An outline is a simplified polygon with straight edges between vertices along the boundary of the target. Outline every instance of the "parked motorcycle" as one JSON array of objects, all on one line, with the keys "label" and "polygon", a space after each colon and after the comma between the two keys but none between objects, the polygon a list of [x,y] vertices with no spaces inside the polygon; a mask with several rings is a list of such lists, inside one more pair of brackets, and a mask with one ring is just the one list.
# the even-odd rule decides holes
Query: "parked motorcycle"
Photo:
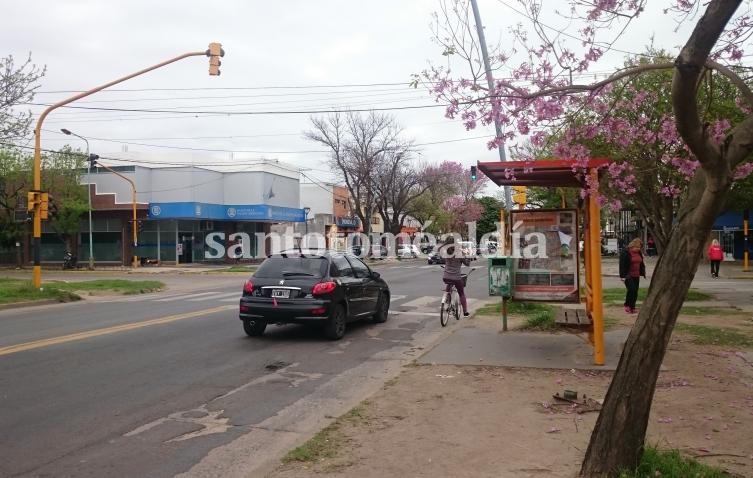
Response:
[{"label": "parked motorcycle", "polygon": [[73,255],[70,251],[66,251],[64,254],[63,261],[63,269],[75,269],[77,266],[77,257]]}]

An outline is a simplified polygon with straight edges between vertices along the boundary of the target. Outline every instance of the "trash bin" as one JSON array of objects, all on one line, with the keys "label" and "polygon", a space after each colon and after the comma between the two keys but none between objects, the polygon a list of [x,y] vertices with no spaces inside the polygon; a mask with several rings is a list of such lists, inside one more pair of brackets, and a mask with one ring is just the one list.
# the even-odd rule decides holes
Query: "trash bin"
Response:
[{"label": "trash bin", "polygon": [[512,270],[513,258],[507,257],[494,257],[488,259],[489,283],[489,295],[493,296],[512,297]]}]

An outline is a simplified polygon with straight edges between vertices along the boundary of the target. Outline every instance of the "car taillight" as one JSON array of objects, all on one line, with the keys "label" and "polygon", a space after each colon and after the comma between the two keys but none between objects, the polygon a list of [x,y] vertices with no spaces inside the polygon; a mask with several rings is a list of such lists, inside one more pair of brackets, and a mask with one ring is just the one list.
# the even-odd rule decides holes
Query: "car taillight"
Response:
[{"label": "car taillight", "polygon": [[244,284],[243,289],[243,293],[245,294],[249,294],[249,295],[253,293],[254,288],[253,284],[251,280],[247,280]]},{"label": "car taillight", "polygon": [[322,282],[318,283],[313,287],[312,291],[312,295],[316,296],[317,295],[321,295],[328,294],[334,291],[337,286],[336,282],[329,281],[327,282]]}]

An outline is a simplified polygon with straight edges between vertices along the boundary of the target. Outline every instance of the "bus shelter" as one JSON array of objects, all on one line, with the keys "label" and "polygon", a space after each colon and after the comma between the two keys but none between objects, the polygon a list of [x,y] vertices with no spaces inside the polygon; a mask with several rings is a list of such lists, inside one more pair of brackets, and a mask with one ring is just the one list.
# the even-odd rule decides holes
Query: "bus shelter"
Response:
[{"label": "bus shelter", "polygon": [[[611,162],[606,159],[590,159],[584,164],[566,160],[547,160],[492,162],[479,162],[476,167],[499,186],[537,186],[551,188],[567,187],[585,189],[588,183],[591,193],[585,197],[582,208],[578,208],[583,220],[583,253],[585,276],[584,294],[575,293],[577,304],[561,303],[555,295],[536,299],[542,301],[559,303],[560,311],[559,324],[586,331],[594,352],[594,363],[599,366],[605,363],[601,255],[601,230],[600,207],[593,192],[597,191],[601,171]],[[533,209],[511,211],[511,218],[505,218],[504,210],[501,216],[503,225],[503,242],[500,253],[511,257],[514,246],[511,240],[511,222],[517,217],[532,217]],[[539,222],[555,221],[550,228],[561,236],[566,236],[558,218],[567,218],[570,210],[547,210],[547,219]],[[537,274],[522,275],[523,280],[531,282],[522,288],[535,295]],[[572,244],[577,262],[578,244],[577,219],[574,219],[571,233],[575,239]],[[567,279],[565,274],[557,274],[564,285]],[[550,287],[550,291],[565,290],[567,287]],[[552,274],[549,285],[555,284],[556,278]],[[580,281],[577,277],[576,287],[579,291]],[[511,277],[517,277],[514,272]]]}]

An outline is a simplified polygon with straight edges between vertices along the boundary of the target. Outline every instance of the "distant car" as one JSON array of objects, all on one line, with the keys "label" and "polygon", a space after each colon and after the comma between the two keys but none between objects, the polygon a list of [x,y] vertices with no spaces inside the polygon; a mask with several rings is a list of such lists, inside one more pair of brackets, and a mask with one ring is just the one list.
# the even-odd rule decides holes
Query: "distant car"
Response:
[{"label": "distant car", "polygon": [[388,250],[386,247],[379,245],[372,245],[371,248],[372,258],[384,259],[384,258],[388,256]]},{"label": "distant car", "polygon": [[397,256],[403,258],[410,258],[410,257],[414,258],[418,257],[421,253],[421,251],[417,245],[411,244],[402,244],[398,246]]},{"label": "distant car", "polygon": [[459,241],[458,244],[466,257],[472,260],[476,259],[479,252],[477,248],[475,243],[471,241]]},{"label": "distant car", "polygon": [[438,249],[434,249],[429,253],[428,257],[428,261],[427,261],[429,265],[438,264],[445,264],[445,258],[440,255]]},{"label": "distant car", "polygon": [[239,305],[239,317],[248,336],[262,336],[268,324],[313,323],[322,325],[327,338],[338,340],[344,336],[347,322],[366,318],[378,323],[387,321],[390,302],[390,289],[378,272],[373,271],[362,261],[353,255],[321,250],[313,251],[304,249],[281,252],[281,254],[268,257],[245,283]]}]

